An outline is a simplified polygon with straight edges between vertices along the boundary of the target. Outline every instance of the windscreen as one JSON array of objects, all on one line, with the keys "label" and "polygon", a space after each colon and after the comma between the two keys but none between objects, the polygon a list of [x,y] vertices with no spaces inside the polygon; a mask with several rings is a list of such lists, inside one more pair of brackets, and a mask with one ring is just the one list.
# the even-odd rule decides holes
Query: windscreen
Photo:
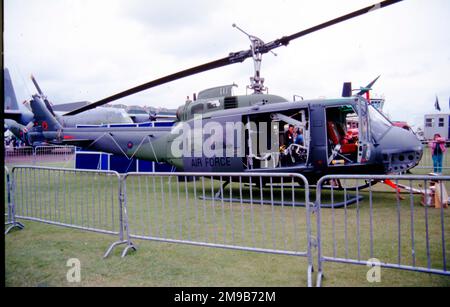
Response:
[{"label": "windscreen", "polygon": [[386,133],[392,126],[392,124],[381,112],[371,105],[369,105],[369,113],[371,129],[372,135],[376,141],[380,141]]}]

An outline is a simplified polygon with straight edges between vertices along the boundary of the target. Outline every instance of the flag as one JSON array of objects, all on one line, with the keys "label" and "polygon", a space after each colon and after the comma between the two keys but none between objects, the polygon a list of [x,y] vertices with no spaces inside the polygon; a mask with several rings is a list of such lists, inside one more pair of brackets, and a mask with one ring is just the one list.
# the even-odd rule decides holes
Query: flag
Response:
[{"label": "flag", "polygon": [[441,111],[441,109],[439,105],[438,97],[436,95],[435,108],[436,110]]}]

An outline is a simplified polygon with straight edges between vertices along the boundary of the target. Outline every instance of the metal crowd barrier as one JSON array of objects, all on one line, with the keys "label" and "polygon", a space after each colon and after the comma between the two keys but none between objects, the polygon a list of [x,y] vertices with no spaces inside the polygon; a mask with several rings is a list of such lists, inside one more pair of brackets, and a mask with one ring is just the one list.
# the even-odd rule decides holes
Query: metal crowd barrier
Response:
[{"label": "metal crowd barrier", "polygon": [[[379,260],[380,267],[390,268],[450,276],[450,270],[447,260],[450,256],[446,234],[450,234],[450,214],[448,208],[444,211],[443,207],[448,203],[448,196],[443,187],[449,188],[450,176],[431,177],[427,176],[374,176],[352,175],[335,175],[322,177],[317,184],[316,197],[317,224],[318,264],[317,286],[321,285],[324,262],[332,262],[363,265],[373,264],[374,258]],[[403,192],[376,182],[388,180],[410,192]],[[350,188],[368,184],[367,188],[363,190]],[[436,204],[439,208],[431,208]]]},{"label": "metal crowd barrier", "polygon": [[35,163],[56,162],[63,162],[65,163],[69,161],[73,161],[75,156],[76,146],[61,146],[57,145],[55,146],[36,146],[34,149]]},{"label": "metal crowd barrier", "polygon": [[125,213],[128,227],[127,231],[130,239],[140,239],[230,249],[305,257],[308,259],[308,285],[312,286],[312,257],[310,241],[311,226],[310,219],[309,187],[306,178],[297,174],[224,173],[129,173],[124,176]]},{"label": "metal crowd barrier", "polygon": [[51,146],[21,147],[5,147],[5,152],[4,160],[5,164],[35,165],[54,167],[60,167],[65,166],[69,163],[74,161],[75,157],[75,146],[67,146],[53,145]]},{"label": "metal crowd barrier", "polygon": [[12,162],[20,163],[28,161],[33,161],[34,151],[33,147],[29,146],[30,147],[5,147],[4,150],[4,154],[5,163],[14,163]]},{"label": "metal crowd barrier", "polygon": [[[448,205],[449,176],[393,176],[335,175],[322,177],[317,184],[315,205],[310,204],[309,185],[305,177],[299,174],[257,173],[128,173],[122,177],[114,171],[82,170],[28,166],[15,166],[11,172],[5,166],[5,194],[8,214],[6,218],[7,232],[15,227],[24,228],[17,220],[29,220],[118,236],[118,240],[109,247],[104,256],[106,258],[117,245],[126,244],[122,257],[131,249],[137,249],[131,240],[147,240],[305,257],[308,263],[307,274],[308,287],[312,285],[313,258],[312,248],[317,247],[317,285],[321,286],[325,262],[367,265],[378,259],[382,267],[450,276],[448,239],[445,235],[450,233],[450,211],[443,206]],[[316,212],[317,228],[314,235],[310,217]],[[391,186],[382,185],[381,180]],[[395,189],[394,184],[403,189]]]},{"label": "metal crowd barrier", "polygon": [[17,166],[12,168],[12,174],[11,201],[14,205],[13,219],[37,221],[45,223],[118,236],[119,240],[109,248],[106,255],[117,245],[129,242],[124,239],[122,211],[121,182],[120,175],[115,171],[82,170],[29,166]]},{"label": "metal crowd barrier", "polygon": [[4,166],[4,189],[5,193],[4,206],[4,214],[6,218],[7,222],[11,221],[9,220],[11,216],[10,211],[11,204],[10,199],[10,172],[8,167]]}]

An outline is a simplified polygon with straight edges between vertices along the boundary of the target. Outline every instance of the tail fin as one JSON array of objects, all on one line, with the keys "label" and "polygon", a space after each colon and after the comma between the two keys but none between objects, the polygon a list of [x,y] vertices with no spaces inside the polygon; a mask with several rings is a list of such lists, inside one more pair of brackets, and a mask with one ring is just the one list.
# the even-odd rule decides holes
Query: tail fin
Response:
[{"label": "tail fin", "polygon": [[35,126],[41,126],[43,131],[55,131],[61,129],[62,127],[60,123],[57,120],[51,113],[39,95],[33,95],[33,99],[32,99],[30,104],[35,118]]},{"label": "tail fin", "polygon": [[350,82],[344,82],[343,87],[342,93],[342,97],[351,97],[352,95],[352,83]]},{"label": "tail fin", "polygon": [[33,120],[33,114],[22,104],[18,103],[9,71],[7,68],[4,68],[4,110],[5,118],[13,119],[24,126]]},{"label": "tail fin", "polygon": [[17,100],[13,86],[9,72],[8,68],[4,68],[4,108],[7,110],[17,110],[19,109],[18,105]]}]

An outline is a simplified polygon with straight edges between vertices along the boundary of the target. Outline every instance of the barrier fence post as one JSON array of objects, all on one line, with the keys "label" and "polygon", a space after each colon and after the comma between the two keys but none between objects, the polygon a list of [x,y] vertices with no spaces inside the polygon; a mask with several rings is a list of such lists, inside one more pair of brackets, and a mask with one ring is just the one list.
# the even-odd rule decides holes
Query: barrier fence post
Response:
[{"label": "barrier fence post", "polygon": [[7,194],[8,216],[8,220],[5,224],[5,226],[9,226],[5,231],[5,235],[9,233],[13,228],[17,228],[20,230],[24,228],[25,226],[21,223],[17,221],[16,220],[15,212],[14,193],[15,186],[14,183],[14,179],[13,177],[11,178],[9,170],[6,166],[5,168],[6,176]]},{"label": "barrier fence post", "polygon": [[[120,213],[120,217],[122,225],[121,229],[122,231],[121,236],[121,240],[125,241],[127,246],[125,248],[122,253],[121,258],[125,257],[130,249],[137,250],[137,247],[132,243],[129,230],[128,213],[127,208],[127,204],[126,181],[126,174],[125,176],[121,176],[120,185],[121,183],[120,195],[119,200],[120,198],[120,204],[121,209]],[[124,240],[124,232],[125,230],[126,240]]]},{"label": "barrier fence post", "polygon": [[10,173],[8,167],[4,166],[4,174],[5,184],[4,188],[5,190],[5,194],[7,198],[5,204],[6,205],[5,212],[5,217],[7,218],[7,222],[10,222],[11,216],[11,210],[10,205],[11,201],[10,197],[11,193],[10,188]]},{"label": "barrier fence post", "polygon": [[312,276],[314,271],[313,256],[313,248],[317,248],[317,241],[313,238],[312,232],[311,215],[315,212],[315,208],[314,203],[310,203],[310,194],[309,185],[306,180],[305,192],[306,212],[307,232],[306,237],[307,235],[307,243],[308,247],[307,248],[308,266],[307,275],[308,287],[312,287],[313,280]]},{"label": "barrier fence post", "polygon": [[32,149],[33,151],[33,160],[32,165],[36,165],[37,163],[37,151],[40,146],[37,146]]},{"label": "barrier fence post", "polygon": [[317,255],[317,273],[316,286],[320,288],[323,276],[323,271],[321,257],[321,222],[321,208],[320,210],[321,202],[321,194],[322,179],[321,179],[317,182],[316,193],[316,201],[314,204],[314,212],[316,213],[317,231],[316,229],[317,235],[316,233]]},{"label": "barrier fence post", "polygon": [[[126,256],[126,255],[130,249],[137,250],[136,246],[132,242],[129,233],[128,215],[127,211],[126,202],[127,197],[126,196],[126,175],[120,176],[119,183],[119,190],[118,194],[119,206],[119,241],[112,243],[105,253],[103,258],[107,258],[115,248],[120,245],[127,244],[121,255],[122,258]],[[126,238],[125,240],[124,232],[125,231]]]}]

